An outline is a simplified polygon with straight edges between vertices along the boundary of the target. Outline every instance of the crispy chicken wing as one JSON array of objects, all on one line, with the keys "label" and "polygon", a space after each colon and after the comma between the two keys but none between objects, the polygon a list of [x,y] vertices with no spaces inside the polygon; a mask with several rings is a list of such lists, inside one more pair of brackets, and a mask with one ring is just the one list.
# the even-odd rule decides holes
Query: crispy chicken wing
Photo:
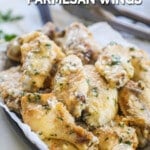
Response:
[{"label": "crispy chicken wing", "polygon": [[64,55],[59,47],[45,35],[39,32],[32,32],[32,33],[22,36],[22,41],[21,52],[23,67],[23,72],[22,81],[24,90],[31,91],[35,91],[41,88],[43,88],[45,79],[50,76],[50,72],[53,66],[53,64],[57,61],[55,60],[60,60]]},{"label": "crispy chicken wing", "polygon": [[120,45],[116,44],[109,44],[109,45],[105,47],[99,56],[99,57],[95,65],[98,71],[109,83],[112,87],[116,87],[119,88],[125,85],[129,79],[133,77],[134,73],[134,69],[131,63],[131,59],[129,54],[128,52],[128,48],[126,48]]},{"label": "crispy chicken wing", "polygon": [[54,79],[54,91],[59,100],[63,102],[66,106],[70,113],[77,118],[81,116],[81,114],[85,107],[86,103],[87,94],[88,90],[88,83],[87,83],[85,74],[83,70],[83,66],[81,60],[77,56],[73,55],[69,55],[62,60],[58,68],[58,71]]},{"label": "crispy chicken wing", "polygon": [[[21,38],[25,35],[21,36],[20,36],[16,38],[9,43],[7,47],[7,54],[8,58],[12,60],[17,62],[21,62],[21,46],[23,43],[23,39]],[[39,30],[38,31],[44,34],[50,38],[51,39],[53,39],[55,35],[56,30],[56,26],[52,23],[50,22],[48,22]]]},{"label": "crispy chicken wing", "polygon": [[5,102],[10,109],[17,112],[20,112],[20,99],[23,95],[24,94],[20,80],[20,79],[22,75],[21,69],[20,68],[22,67],[18,66],[20,67],[13,67],[7,70],[0,72],[0,95],[2,99],[4,99]]},{"label": "crispy chicken wing", "polygon": [[150,127],[150,108],[149,93],[149,89],[148,92],[146,87],[145,89],[145,84],[139,81],[140,82],[129,81],[121,90],[119,93],[119,104],[121,109],[123,113],[126,117],[126,118],[130,123],[131,124],[136,125],[142,127]]},{"label": "crispy chicken wing", "polygon": [[60,34],[62,35],[57,36],[55,39],[56,43],[58,43],[58,45],[62,47],[66,55],[74,54],[81,58],[82,62],[85,63],[91,63],[95,61],[96,61],[97,57],[98,54],[100,49],[101,49],[99,45],[95,42],[93,37],[92,35],[85,26],[79,23],[73,23]]},{"label": "crispy chicken wing", "polygon": [[83,117],[87,124],[94,127],[97,127],[105,124],[113,119],[117,113],[118,109],[118,101],[117,90],[114,88],[110,88],[108,84],[106,82],[99,74],[96,70],[95,66],[91,65],[87,65],[83,67],[86,75],[86,79],[89,86],[89,89],[87,99],[87,105],[85,110],[84,111]]},{"label": "crispy chicken wing", "polygon": [[138,80],[142,80],[146,85],[146,87],[150,88],[150,59],[149,55],[145,52],[141,50],[135,50],[137,49],[130,50],[129,48],[129,53],[132,59],[131,58],[132,65],[133,63],[134,69],[135,71],[133,80],[138,81]]},{"label": "crispy chicken wing", "polygon": [[79,126],[76,125],[74,119],[71,115],[67,110],[65,106],[60,102],[58,102],[53,94],[38,94],[34,93],[36,94],[28,94],[22,98],[21,104],[23,121],[30,126],[32,130],[39,134],[39,135],[42,140],[55,139],[63,140],[72,144],[77,148],[80,150],[86,150],[90,147],[91,147],[95,144],[97,144],[98,140],[92,133]]},{"label": "crispy chicken wing", "polygon": [[116,121],[112,121],[111,123],[106,125],[103,127],[97,128],[94,132],[94,133],[98,138],[99,136],[99,142],[100,140],[99,146],[99,150],[134,150],[136,149],[138,145],[138,141],[135,129],[126,125],[125,123],[121,121],[117,122]]}]

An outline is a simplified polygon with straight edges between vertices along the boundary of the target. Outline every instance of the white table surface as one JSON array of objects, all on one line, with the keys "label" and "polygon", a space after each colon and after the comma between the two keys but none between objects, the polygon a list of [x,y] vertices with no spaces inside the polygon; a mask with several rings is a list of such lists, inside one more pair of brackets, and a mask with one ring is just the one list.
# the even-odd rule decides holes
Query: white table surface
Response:
[{"label": "white table surface", "polygon": [[[30,6],[27,5],[26,0],[0,0],[0,9],[1,11],[5,11],[9,9],[13,9],[14,14],[19,14],[25,16],[23,20],[16,23],[8,23],[0,24],[0,29],[2,29],[8,33],[15,33],[19,34],[32,31],[33,30],[40,28],[42,24],[41,23],[38,12],[35,6],[32,5]],[[30,150],[30,147],[26,144],[24,142],[20,136],[15,132],[11,124],[7,119],[2,109],[0,109],[0,150],[10,150],[8,149],[15,150]],[[64,11],[60,6],[54,6],[50,9],[52,9],[52,14],[55,22],[57,26],[61,26],[62,28],[74,21],[80,21],[80,20]],[[142,41],[138,39],[127,37],[127,38],[130,42],[135,44],[139,47],[148,51],[150,47],[150,43],[146,41]],[[138,8],[142,13],[148,14],[149,16],[150,12],[150,1],[148,0],[144,0],[144,5],[132,8],[138,12]],[[65,15],[65,19],[60,14],[61,13],[64,17]],[[4,49],[0,47],[0,50],[4,50]]]}]

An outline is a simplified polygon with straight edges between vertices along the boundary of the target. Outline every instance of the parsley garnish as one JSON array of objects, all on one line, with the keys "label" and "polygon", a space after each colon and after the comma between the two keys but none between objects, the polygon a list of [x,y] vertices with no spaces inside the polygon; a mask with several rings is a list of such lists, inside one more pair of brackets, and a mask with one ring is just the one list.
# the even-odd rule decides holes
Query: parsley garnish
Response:
[{"label": "parsley garnish", "polygon": [[94,96],[97,97],[98,97],[99,93],[98,92],[98,88],[96,87],[95,86],[92,90]]},{"label": "parsley garnish", "polygon": [[63,120],[63,118],[62,118],[58,116],[57,119],[61,120],[62,122]]},{"label": "parsley garnish", "polygon": [[120,64],[121,63],[121,59],[120,56],[113,55],[111,56],[112,58],[111,66]]},{"label": "parsley garnish", "polygon": [[12,15],[12,10],[8,10],[8,11],[4,13],[0,11],[0,23],[3,22],[8,22],[21,20],[23,17],[21,16],[16,16]]},{"label": "parsley garnish", "polygon": [[0,40],[2,40],[2,39],[6,41],[10,41],[18,36],[15,34],[8,34],[4,33],[1,29],[0,31]]},{"label": "parsley garnish", "polygon": [[131,143],[132,142],[128,141],[123,142],[126,144],[131,145]]},{"label": "parsley garnish", "polygon": [[52,44],[48,43],[44,45],[47,47],[51,47],[51,45]]},{"label": "parsley garnish", "polygon": [[29,94],[27,97],[29,102],[35,103],[39,103],[41,99],[41,96],[38,94]]},{"label": "parsley garnish", "polygon": [[128,49],[131,51],[134,51],[135,49],[136,48],[132,47]]}]

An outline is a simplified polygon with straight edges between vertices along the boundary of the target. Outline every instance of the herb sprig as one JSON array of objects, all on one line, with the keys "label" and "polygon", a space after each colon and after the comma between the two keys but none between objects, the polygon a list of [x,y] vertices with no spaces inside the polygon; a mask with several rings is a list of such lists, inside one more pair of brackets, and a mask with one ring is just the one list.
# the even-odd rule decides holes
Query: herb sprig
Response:
[{"label": "herb sprig", "polygon": [[1,29],[0,31],[0,40],[5,40],[6,42],[10,41],[15,38],[18,36],[15,34],[10,34],[4,33]]},{"label": "herb sprig", "polygon": [[12,10],[9,10],[6,12],[5,13],[0,11],[0,23],[5,22],[19,21],[20,20],[24,17],[22,16],[16,15],[18,16],[12,15]]}]

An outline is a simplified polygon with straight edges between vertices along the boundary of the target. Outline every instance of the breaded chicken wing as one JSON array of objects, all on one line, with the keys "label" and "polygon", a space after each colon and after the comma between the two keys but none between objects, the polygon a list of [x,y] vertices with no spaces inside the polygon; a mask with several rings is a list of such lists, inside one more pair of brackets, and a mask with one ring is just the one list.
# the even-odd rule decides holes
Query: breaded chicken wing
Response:
[{"label": "breaded chicken wing", "polygon": [[96,66],[90,65],[86,65],[85,64],[84,69],[86,76],[86,78],[89,88],[87,99],[87,105],[85,111],[84,109],[83,117],[86,123],[90,126],[97,127],[105,124],[113,119],[117,113],[118,109],[118,100],[117,89],[113,88],[110,88],[109,86],[104,79],[100,76],[95,67]]},{"label": "breaded chicken wing", "polygon": [[121,90],[119,93],[119,104],[121,109],[123,113],[126,117],[127,121],[131,123],[130,124],[136,125],[142,127],[150,127],[150,108],[149,93],[145,87],[144,85],[145,85],[144,83],[140,82],[129,81]]},{"label": "breaded chicken wing", "polygon": [[64,51],[66,55],[70,55],[72,54],[76,55],[80,58],[84,64],[87,63],[91,63],[95,61],[96,61],[98,54],[101,48],[94,40],[93,36],[92,35],[85,26],[79,23],[73,23],[61,33],[62,34],[58,36],[55,38],[56,44],[57,42],[59,46],[63,48],[63,52]]},{"label": "breaded chicken wing", "polygon": [[111,123],[106,125],[103,127],[97,128],[94,132],[94,133],[98,138],[99,136],[99,141],[100,141],[99,145],[99,149],[102,150],[134,150],[136,149],[138,145],[138,141],[135,129],[126,125],[125,123],[121,121],[117,122],[116,121],[112,121]]},{"label": "breaded chicken wing", "polygon": [[63,104],[62,103],[57,101],[55,96],[52,94],[38,94],[34,93],[36,94],[28,94],[22,98],[21,104],[23,121],[30,126],[33,131],[39,134],[40,138],[44,141],[49,142],[46,140],[51,139],[56,139],[63,140],[72,144],[78,149],[81,150],[86,150],[90,147],[94,146],[98,141],[98,139],[90,132],[81,127],[76,125],[74,119]]},{"label": "breaded chicken wing", "polygon": [[131,57],[131,61],[135,71],[133,80],[137,81],[140,80],[144,82],[146,86],[146,87],[150,88],[150,59],[149,55],[145,52],[141,50],[139,50],[133,49],[132,52],[129,48],[129,53]]},{"label": "breaded chicken wing", "polygon": [[128,52],[128,48],[126,48],[120,45],[116,44],[109,44],[109,45],[105,47],[99,56],[99,57],[95,65],[97,69],[97,70],[107,81],[112,87],[116,87],[119,88],[123,86],[133,77],[134,73],[134,69],[131,63],[131,59],[129,54]]},{"label": "breaded chicken wing", "polygon": [[73,55],[69,55],[62,60],[58,68],[58,70],[54,79],[54,84],[53,82],[54,88],[54,92],[59,100],[64,103],[71,114],[76,117],[80,117],[82,112],[85,108],[87,95],[88,89],[88,83],[87,83],[85,74],[83,70],[83,66],[81,60],[77,56]]},{"label": "breaded chicken wing", "polygon": [[5,100],[4,101],[9,108],[14,111],[19,112],[20,112],[20,99],[23,95],[24,93],[22,87],[22,83],[21,85],[20,79],[22,75],[21,68],[20,66],[16,67],[13,67],[7,70],[0,72],[0,97]]},{"label": "breaded chicken wing", "polygon": [[33,32],[26,35],[22,36],[21,55],[22,56],[21,59],[23,66],[22,65],[23,72],[22,81],[24,90],[29,91],[36,91],[39,89],[44,87],[44,82],[46,79],[46,78],[50,76],[50,72],[52,68],[54,63],[58,60],[62,59],[64,56],[64,55],[59,47],[45,35],[39,32]]}]

